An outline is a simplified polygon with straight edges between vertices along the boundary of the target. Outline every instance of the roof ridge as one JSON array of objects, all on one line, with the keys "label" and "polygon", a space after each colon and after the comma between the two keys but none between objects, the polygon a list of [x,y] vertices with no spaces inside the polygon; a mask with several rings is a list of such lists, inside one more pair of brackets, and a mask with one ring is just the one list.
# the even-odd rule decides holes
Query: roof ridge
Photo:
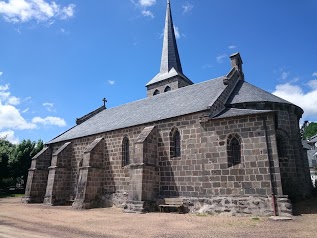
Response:
[{"label": "roof ridge", "polygon": [[[207,80],[191,85],[184,87],[178,88],[174,90],[171,90],[171,91],[156,95],[155,98],[162,97],[162,96],[167,94],[168,92],[169,96],[171,93],[175,93],[179,91],[180,90],[186,90],[184,89],[190,90],[189,88],[195,87],[200,85],[204,83],[207,83],[214,80],[221,79],[226,76],[221,76],[219,77]],[[107,111],[123,106],[134,103],[144,100],[149,100],[154,98],[150,97],[146,97],[134,101],[125,103],[111,108],[107,108]]]}]

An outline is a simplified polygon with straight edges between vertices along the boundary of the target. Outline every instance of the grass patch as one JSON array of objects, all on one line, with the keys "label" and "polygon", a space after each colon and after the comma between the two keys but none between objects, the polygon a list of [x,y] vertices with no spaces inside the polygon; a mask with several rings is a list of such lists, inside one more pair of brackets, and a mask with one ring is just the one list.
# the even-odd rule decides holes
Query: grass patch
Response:
[{"label": "grass patch", "polygon": [[209,215],[206,213],[197,213],[196,215],[200,217],[205,217]]},{"label": "grass patch", "polygon": [[15,197],[21,197],[25,195],[23,194],[0,194],[0,198],[4,198]]}]

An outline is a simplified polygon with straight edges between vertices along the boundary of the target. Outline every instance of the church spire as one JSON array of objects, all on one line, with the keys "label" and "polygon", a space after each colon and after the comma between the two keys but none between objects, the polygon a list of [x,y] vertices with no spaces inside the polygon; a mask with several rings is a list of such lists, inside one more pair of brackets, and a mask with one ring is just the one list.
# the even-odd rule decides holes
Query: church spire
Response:
[{"label": "church spire", "polygon": [[178,51],[176,40],[173,23],[170,4],[170,0],[167,0],[167,3],[166,16],[164,34],[163,47],[161,61],[161,65],[160,72],[161,74],[168,73],[173,67],[178,73],[182,73],[182,69]]},{"label": "church spire", "polygon": [[167,0],[167,4],[165,24],[162,54],[160,72],[151,80],[146,84],[147,90],[147,96],[151,97],[156,95],[187,86],[194,83],[183,74],[183,73],[177,46],[172,17],[170,4],[170,0]]}]

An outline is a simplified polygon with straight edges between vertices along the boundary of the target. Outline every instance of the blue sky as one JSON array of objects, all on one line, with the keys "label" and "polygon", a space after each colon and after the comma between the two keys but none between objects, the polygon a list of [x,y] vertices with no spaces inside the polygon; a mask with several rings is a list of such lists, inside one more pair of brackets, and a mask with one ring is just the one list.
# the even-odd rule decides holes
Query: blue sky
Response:
[{"label": "blue sky", "polygon": [[[47,0],[0,0],[0,136],[6,136],[10,141],[17,143],[23,139],[48,141],[62,132],[75,125],[75,119],[101,106],[103,97],[107,97],[109,108],[146,97],[145,84],[159,72],[166,4],[166,0],[118,0],[114,1],[80,0],[51,1]],[[302,107],[305,111],[303,119],[317,122],[317,47],[316,43],[317,33],[316,23],[317,1],[313,0],[294,1],[282,0],[255,1],[247,0],[171,0],[173,17],[184,74],[196,83],[227,74],[230,69],[229,55],[239,51],[244,63],[245,80],[259,87],[275,94]]]}]

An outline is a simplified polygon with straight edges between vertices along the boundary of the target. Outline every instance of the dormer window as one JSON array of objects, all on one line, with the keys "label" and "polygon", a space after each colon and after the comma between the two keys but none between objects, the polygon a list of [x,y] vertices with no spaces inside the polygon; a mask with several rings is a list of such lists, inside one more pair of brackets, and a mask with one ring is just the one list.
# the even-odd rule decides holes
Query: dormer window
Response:
[{"label": "dormer window", "polygon": [[153,96],[160,94],[160,91],[159,90],[155,90],[153,94]]},{"label": "dormer window", "polygon": [[164,91],[164,92],[168,92],[171,91],[171,88],[168,86],[167,85]]}]

